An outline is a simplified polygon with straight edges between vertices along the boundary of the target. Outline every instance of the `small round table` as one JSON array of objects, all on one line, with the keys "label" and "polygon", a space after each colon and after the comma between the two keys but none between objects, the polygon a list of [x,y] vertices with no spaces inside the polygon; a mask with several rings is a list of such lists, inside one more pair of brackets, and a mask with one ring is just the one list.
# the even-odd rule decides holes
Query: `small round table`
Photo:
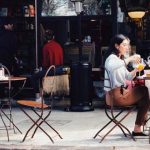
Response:
[{"label": "small round table", "polygon": [[[11,76],[9,77],[2,77],[0,78],[0,82],[1,84],[5,84],[7,83],[9,85],[8,90],[8,95],[9,109],[9,113],[5,113],[5,111],[3,109],[3,104],[0,108],[0,116],[4,125],[5,129],[7,133],[7,137],[9,142],[9,138],[8,127],[12,127],[11,126],[11,124],[13,125],[13,129],[15,133],[15,127],[22,135],[22,133],[18,127],[16,125],[13,120],[12,112],[11,99],[12,98],[18,94],[23,88],[26,82],[26,79],[28,78],[24,77],[17,77]],[[21,89],[16,92],[12,97],[11,94],[11,82],[13,82],[14,81],[23,81],[23,83]],[[4,122],[3,116],[5,116],[6,120],[7,118],[10,123],[10,125],[8,125],[10,126],[6,125],[5,120]]]}]

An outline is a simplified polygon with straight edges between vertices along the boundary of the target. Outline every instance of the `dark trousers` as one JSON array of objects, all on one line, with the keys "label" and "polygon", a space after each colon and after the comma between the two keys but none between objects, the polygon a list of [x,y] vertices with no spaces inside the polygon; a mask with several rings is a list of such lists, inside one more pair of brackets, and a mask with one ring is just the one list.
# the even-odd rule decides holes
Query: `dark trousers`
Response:
[{"label": "dark trousers", "polygon": [[106,93],[106,102],[109,106],[111,104],[112,94],[113,96],[113,104],[116,106],[126,106],[130,105],[137,104],[137,115],[136,119],[135,124],[140,125],[144,125],[147,114],[148,111],[150,106],[150,102],[148,88],[145,86],[137,86],[131,89],[124,89],[123,93],[124,94],[120,93],[120,87],[118,88],[116,88]]}]

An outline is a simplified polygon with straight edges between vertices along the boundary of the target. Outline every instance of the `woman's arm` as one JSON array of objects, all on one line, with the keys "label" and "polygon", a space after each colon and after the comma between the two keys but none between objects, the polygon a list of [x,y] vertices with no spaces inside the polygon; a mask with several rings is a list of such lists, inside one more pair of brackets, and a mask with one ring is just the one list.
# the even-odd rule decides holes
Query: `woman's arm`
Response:
[{"label": "woman's arm", "polygon": [[135,77],[137,72],[138,72],[138,69],[136,68],[130,72],[131,76],[134,78]]},{"label": "woman's arm", "polygon": [[129,57],[125,59],[126,64],[127,64],[128,66],[129,62],[133,62],[138,64],[139,62],[140,64],[141,59],[140,55],[135,54],[135,55]]},{"label": "woman's arm", "polygon": [[122,67],[126,65],[124,61],[123,60],[119,58],[115,55],[111,54],[113,55],[111,55],[106,59],[105,63],[105,67],[110,69],[108,70],[111,71],[112,71]]},{"label": "woman's arm", "polygon": [[138,71],[138,69],[136,68],[130,72],[127,70],[126,73],[127,71],[126,78],[127,80],[131,80],[135,78],[136,74]]}]

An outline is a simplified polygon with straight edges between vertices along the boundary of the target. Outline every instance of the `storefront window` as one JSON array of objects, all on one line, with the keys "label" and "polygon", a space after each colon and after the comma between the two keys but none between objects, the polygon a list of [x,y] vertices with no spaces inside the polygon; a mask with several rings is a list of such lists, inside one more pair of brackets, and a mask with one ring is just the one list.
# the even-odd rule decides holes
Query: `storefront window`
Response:
[{"label": "storefront window", "polygon": [[[75,16],[77,15],[75,11],[74,4],[69,0],[43,0],[42,9],[42,16]],[[83,15],[111,15],[111,0],[84,0],[83,5]]]}]

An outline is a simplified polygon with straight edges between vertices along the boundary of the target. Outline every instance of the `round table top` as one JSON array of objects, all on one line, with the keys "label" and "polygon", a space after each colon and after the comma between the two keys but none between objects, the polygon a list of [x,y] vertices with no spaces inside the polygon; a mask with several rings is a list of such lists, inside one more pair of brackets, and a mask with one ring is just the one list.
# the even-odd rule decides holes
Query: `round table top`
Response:
[{"label": "round table top", "polygon": [[0,77],[0,79],[1,83],[3,81],[17,81],[26,80],[28,78],[24,77],[16,77],[12,76],[10,77],[6,78],[8,77],[4,78],[1,79]]}]

